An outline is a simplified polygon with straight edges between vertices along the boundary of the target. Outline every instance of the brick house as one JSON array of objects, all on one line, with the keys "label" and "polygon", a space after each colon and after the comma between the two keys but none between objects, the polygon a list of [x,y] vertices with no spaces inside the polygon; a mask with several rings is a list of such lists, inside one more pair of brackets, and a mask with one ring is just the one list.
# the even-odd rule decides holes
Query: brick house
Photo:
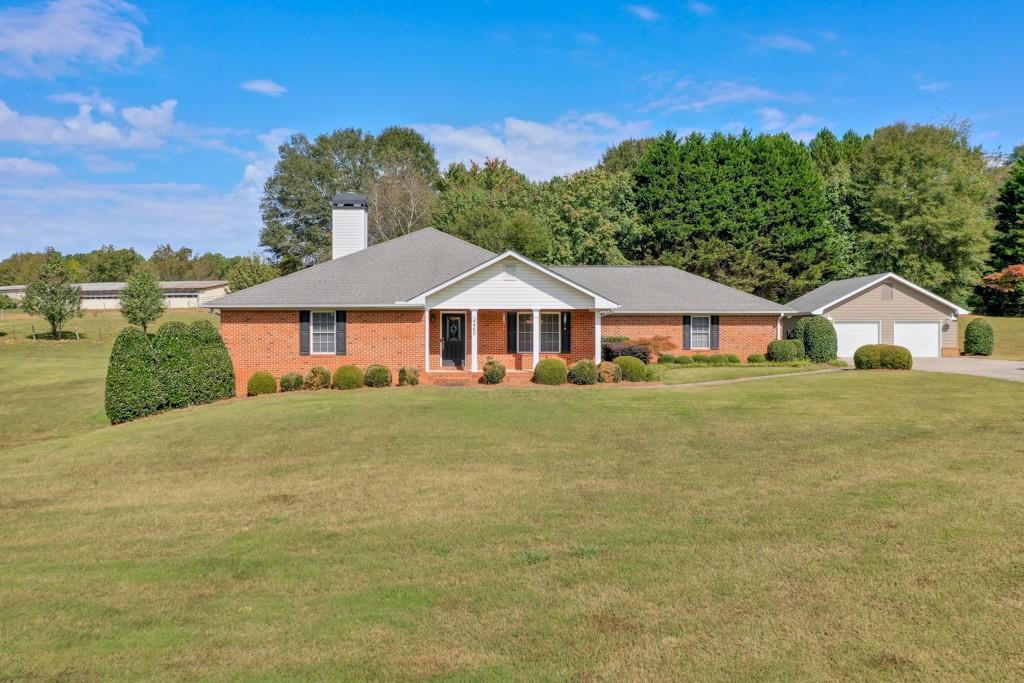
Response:
[{"label": "brick house", "polygon": [[333,370],[344,363],[365,367],[376,362],[390,367],[394,376],[403,365],[419,368],[423,382],[442,381],[454,377],[471,378],[490,357],[501,361],[510,372],[510,379],[527,378],[542,357],[560,357],[570,363],[586,358],[600,362],[602,336],[667,337],[677,346],[671,353],[764,353],[768,342],[780,336],[783,316],[794,311],[786,307],[669,266],[544,266],[513,252],[496,254],[431,228],[367,247],[367,201],[363,195],[342,192],[332,200],[332,260],[207,303],[221,314],[221,331],[233,360],[240,396],[253,372],[266,371],[278,377],[287,372],[304,372],[319,364]]}]

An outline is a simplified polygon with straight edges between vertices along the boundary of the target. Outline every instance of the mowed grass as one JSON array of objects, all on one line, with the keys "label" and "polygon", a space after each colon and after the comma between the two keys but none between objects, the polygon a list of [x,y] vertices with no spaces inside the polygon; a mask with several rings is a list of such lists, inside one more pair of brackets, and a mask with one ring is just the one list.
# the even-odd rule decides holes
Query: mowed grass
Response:
[{"label": "mowed grass", "polygon": [[1024,425],[1024,390],[995,380],[927,373],[844,372],[678,391],[593,387],[562,391],[539,388],[412,388],[291,394],[219,403],[0,451],[0,679],[61,680],[682,680],[1019,680],[1024,674]]},{"label": "mowed grass", "polygon": [[716,381],[789,374],[827,369],[828,365],[810,365],[794,367],[771,366],[755,364],[751,365],[737,365],[714,367],[701,367],[687,366],[683,367],[663,366],[655,366],[658,370],[659,381],[668,384],[686,384],[710,381]]},{"label": "mowed grass", "polygon": [[964,316],[960,320],[958,325],[960,348],[962,352],[965,331],[967,325],[972,319],[980,317],[986,320],[992,325],[994,333],[994,350],[991,357],[995,359],[1024,360],[1024,318],[1012,317]]}]

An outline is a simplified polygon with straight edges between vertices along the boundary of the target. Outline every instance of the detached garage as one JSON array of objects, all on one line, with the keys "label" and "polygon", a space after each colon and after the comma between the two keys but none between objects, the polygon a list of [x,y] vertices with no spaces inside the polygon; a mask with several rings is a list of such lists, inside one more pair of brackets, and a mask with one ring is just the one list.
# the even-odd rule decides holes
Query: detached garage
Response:
[{"label": "detached garage", "polygon": [[908,348],[915,357],[958,356],[959,352],[957,329],[958,316],[969,312],[893,273],[885,273],[835,281],[824,285],[790,302],[788,306],[798,312],[788,316],[785,322],[787,332],[792,329],[799,317],[810,315],[824,315],[832,321],[837,333],[839,357],[850,357],[861,345],[879,343],[896,344]]}]

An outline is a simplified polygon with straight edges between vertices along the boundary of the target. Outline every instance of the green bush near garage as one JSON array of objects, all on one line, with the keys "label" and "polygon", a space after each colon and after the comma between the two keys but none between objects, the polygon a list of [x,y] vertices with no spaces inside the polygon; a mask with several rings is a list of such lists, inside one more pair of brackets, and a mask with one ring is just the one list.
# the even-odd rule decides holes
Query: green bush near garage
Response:
[{"label": "green bush near garage", "polygon": [[802,340],[798,339],[787,339],[785,340],[774,340],[769,343],[767,349],[767,359],[774,362],[785,362],[805,359],[805,355]]},{"label": "green bush near garage", "polygon": [[977,355],[988,356],[992,354],[994,346],[994,331],[991,325],[988,321],[981,319],[973,319],[966,325],[964,340],[964,353],[968,355]]},{"label": "green bush near garage", "polygon": [[913,361],[911,352],[906,348],[901,346],[885,344],[872,344],[859,347],[854,353],[854,364],[857,369],[878,369],[907,370],[912,369]]},{"label": "green bush near garage", "polygon": [[817,315],[800,318],[793,329],[793,339],[798,339],[802,342],[805,357],[815,363],[824,363],[837,358],[837,335],[833,323],[824,316]]}]

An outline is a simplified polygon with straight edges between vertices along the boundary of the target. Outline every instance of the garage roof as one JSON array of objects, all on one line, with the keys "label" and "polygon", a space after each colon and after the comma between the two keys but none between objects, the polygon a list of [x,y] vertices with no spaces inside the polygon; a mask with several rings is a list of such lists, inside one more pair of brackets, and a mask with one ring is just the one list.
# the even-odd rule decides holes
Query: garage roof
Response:
[{"label": "garage roof", "polygon": [[826,310],[864,291],[877,284],[890,279],[905,285],[943,305],[958,314],[967,314],[969,311],[891,272],[832,281],[819,287],[790,302],[787,306],[803,314],[821,314]]}]

